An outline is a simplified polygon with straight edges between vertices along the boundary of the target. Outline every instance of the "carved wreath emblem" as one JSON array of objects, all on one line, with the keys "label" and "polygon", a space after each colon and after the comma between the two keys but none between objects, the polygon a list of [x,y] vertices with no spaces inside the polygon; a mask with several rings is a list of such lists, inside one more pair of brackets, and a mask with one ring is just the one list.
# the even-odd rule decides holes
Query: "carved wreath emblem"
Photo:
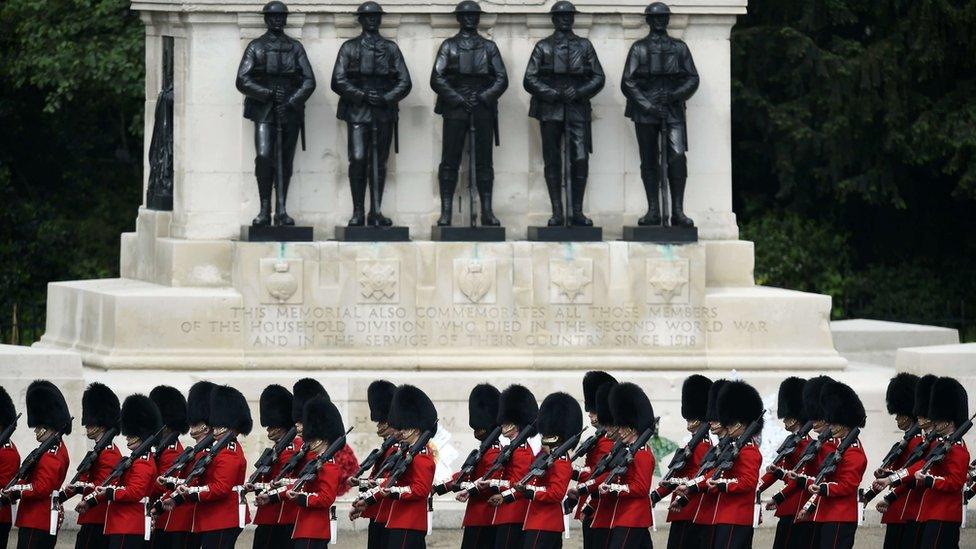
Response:
[{"label": "carved wreath emblem", "polygon": [[361,296],[366,299],[379,301],[393,299],[397,293],[398,275],[396,265],[384,262],[371,262],[365,264],[361,267],[359,280]]},{"label": "carved wreath emblem", "polygon": [[469,299],[472,303],[477,303],[484,298],[491,288],[492,282],[490,275],[489,270],[485,264],[479,261],[469,261],[462,267],[458,277],[458,286],[463,295]]}]

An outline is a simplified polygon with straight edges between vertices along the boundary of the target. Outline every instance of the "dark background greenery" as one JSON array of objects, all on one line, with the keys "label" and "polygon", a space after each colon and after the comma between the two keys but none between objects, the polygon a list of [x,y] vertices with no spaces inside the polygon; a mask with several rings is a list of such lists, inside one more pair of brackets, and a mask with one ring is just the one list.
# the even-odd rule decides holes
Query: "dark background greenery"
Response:
[{"label": "dark background greenery", "polygon": [[[732,34],[734,199],[743,238],[756,241],[756,276],[759,283],[834,295],[834,318],[865,317],[939,324],[961,328],[965,339],[975,339],[976,269],[973,235],[976,228],[976,18],[976,1],[954,0],[753,0]],[[141,190],[144,50],[142,25],[125,0],[4,0],[0,10],[0,339],[17,340],[25,343],[41,336],[47,281],[117,276],[119,233],[132,229]]]}]

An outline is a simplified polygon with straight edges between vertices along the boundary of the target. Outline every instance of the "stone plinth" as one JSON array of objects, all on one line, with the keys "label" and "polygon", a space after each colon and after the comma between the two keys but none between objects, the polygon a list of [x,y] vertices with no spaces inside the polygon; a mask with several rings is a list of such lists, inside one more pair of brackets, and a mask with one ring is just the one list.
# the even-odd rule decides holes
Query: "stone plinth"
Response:
[{"label": "stone plinth", "polygon": [[[896,367],[898,371],[910,372],[918,375],[931,374],[942,376],[965,377],[976,379],[976,342],[967,344],[937,345],[921,347],[898,348],[896,359]],[[975,394],[970,392],[970,396],[974,398]]]},{"label": "stone plinth", "polygon": [[889,366],[895,366],[896,354],[899,348],[957,344],[959,340],[958,332],[954,329],[923,325],[864,319],[852,319],[831,322],[831,329],[835,346],[839,353],[849,360]]}]

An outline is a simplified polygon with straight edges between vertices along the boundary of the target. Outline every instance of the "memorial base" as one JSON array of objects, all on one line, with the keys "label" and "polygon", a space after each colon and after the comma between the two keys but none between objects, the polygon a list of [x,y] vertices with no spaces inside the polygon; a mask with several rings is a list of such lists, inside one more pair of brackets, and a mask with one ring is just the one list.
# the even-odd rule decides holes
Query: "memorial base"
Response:
[{"label": "memorial base", "polygon": [[263,226],[246,225],[241,226],[240,237],[240,241],[251,242],[314,242],[313,227],[307,226]]},{"label": "memorial base", "polygon": [[335,226],[335,240],[347,242],[405,242],[410,240],[409,232],[409,228],[404,226]]},{"label": "memorial base", "polygon": [[622,240],[628,241],[676,244],[683,244],[698,242],[698,231],[696,227],[658,226],[624,226]]},{"label": "memorial base", "polygon": [[504,227],[484,226],[431,226],[431,240],[442,242],[503,242],[506,238],[506,232]]},{"label": "memorial base", "polygon": [[603,232],[601,227],[589,226],[529,226],[527,233],[527,240],[537,242],[598,242],[603,240]]}]

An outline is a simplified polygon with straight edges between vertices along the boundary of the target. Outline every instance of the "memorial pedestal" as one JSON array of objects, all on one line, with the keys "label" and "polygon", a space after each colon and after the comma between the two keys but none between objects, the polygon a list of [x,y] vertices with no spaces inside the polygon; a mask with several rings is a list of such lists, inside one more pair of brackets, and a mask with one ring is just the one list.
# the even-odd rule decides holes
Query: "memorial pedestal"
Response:
[{"label": "memorial pedestal", "polygon": [[405,242],[410,240],[409,231],[409,227],[399,226],[335,226],[335,240],[349,242]]},{"label": "memorial pedestal", "polygon": [[500,242],[505,241],[506,237],[505,227],[477,226],[431,226],[431,240],[437,242]]}]

